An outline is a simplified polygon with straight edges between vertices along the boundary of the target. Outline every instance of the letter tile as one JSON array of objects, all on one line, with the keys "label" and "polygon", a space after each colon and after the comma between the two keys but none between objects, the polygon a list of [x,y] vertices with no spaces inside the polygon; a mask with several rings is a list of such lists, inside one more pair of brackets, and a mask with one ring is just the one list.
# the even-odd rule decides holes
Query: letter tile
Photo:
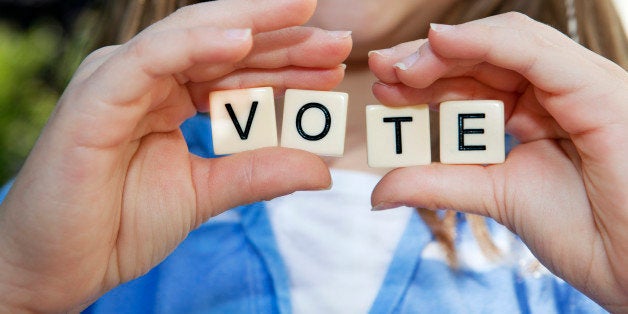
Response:
[{"label": "letter tile", "polygon": [[431,163],[429,109],[427,105],[421,105],[398,107],[389,107],[381,105],[368,105],[366,109],[367,139],[368,163],[370,167],[402,167],[418,165],[426,165]]},{"label": "letter tile", "polygon": [[341,157],[344,151],[348,98],[348,93],[337,92],[302,90],[288,89],[285,95],[281,139],[281,146],[306,150],[319,155],[334,156]]},{"label": "letter tile", "polygon": [[210,103],[210,115],[214,153],[219,155],[230,154],[265,147],[278,146],[275,110],[273,91],[271,87],[218,91],[210,93],[209,99]]},{"label": "letter tile", "polygon": [[442,164],[490,164],[503,163],[505,159],[504,109],[503,102],[495,100],[471,100],[467,101],[448,101],[440,104],[440,157]]}]

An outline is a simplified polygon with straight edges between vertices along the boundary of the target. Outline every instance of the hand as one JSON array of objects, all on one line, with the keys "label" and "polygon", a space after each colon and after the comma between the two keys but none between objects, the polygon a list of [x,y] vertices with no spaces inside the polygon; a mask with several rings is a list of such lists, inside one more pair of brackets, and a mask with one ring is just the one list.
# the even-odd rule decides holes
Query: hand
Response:
[{"label": "hand", "polygon": [[508,156],[505,163],[490,166],[437,164],[395,170],[386,175],[372,193],[372,204],[382,209],[400,204],[431,209],[452,209],[492,217],[519,235],[544,265],[612,312],[628,311],[628,159],[628,73],[617,65],[582,47],[552,28],[534,21],[520,14],[511,13],[455,26],[433,25],[428,38],[371,54],[370,67],[380,81],[373,86],[374,94],[385,104],[398,106],[422,103],[438,103],[445,100],[490,99],[504,100],[506,107],[506,130],[521,142]]},{"label": "hand", "polygon": [[142,275],[166,257],[189,232],[210,217],[235,206],[306,189],[326,189],[330,184],[329,172],[319,157],[300,151],[278,148],[263,149],[211,160],[190,155],[178,126],[188,117],[208,110],[208,94],[211,90],[243,88],[257,86],[275,86],[279,92],[286,88],[332,89],[343,78],[344,68],[340,65],[351,49],[350,34],[296,26],[307,21],[315,6],[315,0],[254,1],[232,0],[203,3],[182,9],[149,28],[124,45],[104,48],[93,53],[80,66],[0,210],[0,310],[11,312],[22,310],[57,312],[80,309],[113,287]]}]

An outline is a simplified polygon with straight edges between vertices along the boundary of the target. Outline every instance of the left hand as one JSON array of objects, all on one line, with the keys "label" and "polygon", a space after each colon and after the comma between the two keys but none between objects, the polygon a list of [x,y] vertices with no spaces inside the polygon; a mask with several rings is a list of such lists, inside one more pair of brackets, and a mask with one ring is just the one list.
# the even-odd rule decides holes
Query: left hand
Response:
[{"label": "left hand", "polygon": [[209,218],[235,206],[291,193],[297,190],[327,189],[331,181],[327,167],[321,159],[311,153],[278,147],[248,151],[221,158],[205,159],[191,154],[179,126],[191,115],[209,110],[208,93],[215,90],[270,86],[281,92],[287,88],[331,89],[343,79],[344,67],[340,65],[351,50],[351,34],[299,26],[309,19],[315,8],[316,0],[233,0],[204,2],[183,8],[149,27],[123,45],[102,48],[91,54],[78,69],[0,208],[0,313],[41,312],[78,312],[110,289],[140,276],[161,262],[194,229]]},{"label": "left hand", "polygon": [[628,144],[628,73],[619,66],[579,45],[554,29],[514,12],[454,26],[434,25],[428,39],[402,44],[396,47],[371,54],[370,67],[380,81],[373,86],[374,93],[382,103],[395,106],[469,99],[499,99],[505,102],[506,130],[521,142],[508,156],[505,163],[487,166],[435,164],[394,170],[385,176],[373,192],[372,203],[381,209],[400,204],[431,209],[454,209],[493,218],[520,236],[544,265],[610,311],[619,312],[628,310]]}]

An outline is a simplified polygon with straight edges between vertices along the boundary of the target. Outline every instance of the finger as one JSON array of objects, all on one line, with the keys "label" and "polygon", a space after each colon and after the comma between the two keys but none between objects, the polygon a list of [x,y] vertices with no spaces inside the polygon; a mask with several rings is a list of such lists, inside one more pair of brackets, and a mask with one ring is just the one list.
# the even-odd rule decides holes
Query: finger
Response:
[{"label": "finger", "polygon": [[534,88],[529,88],[518,98],[517,103],[513,110],[509,108],[505,110],[512,113],[506,119],[505,131],[509,134],[513,135],[520,143],[526,143],[544,139],[570,139],[570,135],[560,127],[557,122],[537,100]]},{"label": "finger", "polygon": [[[418,51],[406,57],[393,65],[399,81],[406,85],[418,88],[424,88],[429,86],[437,80],[442,78],[465,77],[470,77],[490,87],[508,92],[522,92],[529,83],[523,76],[513,71],[482,62],[442,58],[434,53],[429,42],[421,47]],[[417,66],[416,64],[419,58],[422,62]]]},{"label": "finger", "polygon": [[192,158],[192,170],[197,196],[198,209],[197,224],[230,208],[262,200],[267,200],[299,190],[320,190],[329,188],[331,184],[331,178],[327,167],[319,157],[304,151],[282,148],[264,148],[215,159]]},{"label": "finger", "polygon": [[496,165],[485,167],[478,165],[446,165],[435,163],[427,166],[400,168],[392,171],[383,177],[373,191],[371,199],[372,204],[376,210],[381,210],[404,205],[434,210],[441,209],[451,209],[464,211],[469,213],[500,218],[500,210],[504,207],[503,200],[495,198],[503,195],[500,190],[494,190],[502,185],[494,179],[501,178],[494,173],[503,165]]},{"label": "finger", "polygon": [[189,92],[184,88],[176,88],[158,105],[152,106],[138,122],[134,129],[134,133],[131,139],[139,139],[151,133],[158,133],[169,132],[179,129],[182,122],[192,117],[197,114],[197,110],[191,103]]},{"label": "finger", "polygon": [[[507,109],[512,109],[519,95],[514,93],[504,91],[488,86],[473,78],[465,77],[439,79],[425,88],[414,88],[402,83],[391,85],[378,82],[373,85],[373,92],[377,99],[383,103],[390,106],[401,106],[414,105],[424,103],[435,104],[446,101],[453,100],[496,99],[504,101],[506,108],[506,118],[510,115]],[[433,109],[438,109],[435,105]]]},{"label": "finger", "polygon": [[[628,84],[628,78],[620,67],[609,62],[601,62],[602,57],[583,52],[585,48],[575,45],[565,36],[550,27],[534,21],[520,14],[510,14],[455,26],[433,26],[429,34],[430,44],[435,53],[445,58],[463,60],[471,62],[487,62],[519,73],[539,89],[538,93],[546,108],[565,130],[571,134],[578,134],[626,119],[628,110],[617,97],[621,97],[617,91]],[[597,103],[600,99],[605,99],[609,109],[591,111],[587,104]]]},{"label": "finger", "polygon": [[523,14],[516,12],[507,13],[491,16],[474,21],[474,23],[482,24],[493,27],[498,27],[516,29],[522,29],[534,33],[536,32],[543,33],[545,38],[554,45],[563,49],[567,49],[582,56],[587,58],[592,57],[590,60],[597,63],[599,61],[601,66],[610,62],[591,50],[587,49],[564,34],[551,27],[546,24],[537,22]]},{"label": "finger", "polygon": [[[582,189],[578,173],[571,161],[555,141],[538,141],[515,147],[508,157],[505,163],[487,166],[477,165],[447,165],[435,163],[431,165],[396,169],[384,176],[373,191],[371,199],[375,209],[383,209],[402,204],[409,206],[431,209],[451,209],[491,217],[511,228],[522,221],[515,221],[525,214],[534,217],[547,209],[525,200],[538,200],[542,206],[548,196],[567,208],[576,198],[569,199],[572,195],[551,192],[559,185],[561,190],[567,186]],[[521,206],[528,208],[526,213],[517,212]],[[563,201],[557,201],[560,198],[567,198]],[[582,196],[576,200],[582,202]]]},{"label": "finger", "polygon": [[[465,77],[471,77],[491,87],[506,91],[521,92],[529,82],[523,76],[511,70],[505,69],[488,63],[473,61],[443,58],[434,53],[428,41],[422,40],[416,50],[412,50],[408,45],[372,52],[369,61],[370,68],[381,81],[388,84],[401,83],[418,88],[425,88],[440,78]],[[418,58],[422,61],[417,66]],[[415,42],[412,46],[419,44]]]},{"label": "finger", "polygon": [[188,28],[209,26],[227,28],[251,28],[254,34],[304,24],[312,15],[316,6],[316,0],[265,0],[261,1],[249,0],[230,0],[228,1],[217,1],[205,2],[180,8],[165,19],[149,27],[145,32],[157,32],[182,28]]},{"label": "finger", "polygon": [[[196,63],[234,63],[242,59],[250,49],[252,42],[250,30],[225,30],[213,28],[196,28],[185,30],[174,30],[137,38],[124,45],[109,58],[85,81],[68,88],[61,99],[55,121],[65,128],[69,128],[68,139],[79,146],[102,147],[111,147],[127,141],[133,134],[137,123],[151,108],[173,94],[180,93],[180,88],[171,74],[184,70]],[[191,105],[188,97],[186,105]],[[107,130],[105,135],[101,130]]]},{"label": "finger", "polygon": [[272,86],[274,90],[274,95],[281,96],[288,89],[331,90],[341,82],[344,76],[345,66],[340,65],[330,69],[323,69],[290,67],[271,70],[249,69],[240,70],[224,77],[210,82],[200,83],[188,83],[193,102],[199,112],[206,112],[209,108],[208,98],[207,96],[210,91],[221,90],[238,89],[265,86]]},{"label": "finger", "polygon": [[381,81],[388,84],[394,84],[400,82],[395,69],[393,66],[405,57],[414,54],[419,50],[421,46],[427,43],[427,39],[421,39],[403,43],[387,49],[369,51],[368,60],[370,71]]},{"label": "finger", "polygon": [[277,68],[291,65],[305,67],[334,67],[346,59],[351,51],[351,31],[328,31],[311,27],[293,27],[272,32],[261,33],[255,36],[252,52],[237,66],[243,67],[268,68]]},{"label": "finger", "polygon": [[201,82],[207,81],[230,73],[237,69],[249,68],[270,69],[275,69],[290,66],[317,68],[335,68],[349,55],[351,48],[351,41],[350,32],[343,32],[327,31],[315,28],[303,27],[295,27],[277,31],[259,34],[255,36],[252,51],[241,61],[235,64],[226,64],[219,66],[212,64],[199,64],[184,72],[184,81]]},{"label": "finger", "polygon": [[72,81],[76,82],[81,81],[87,78],[103,64],[120,46],[116,45],[117,46],[110,46],[102,47],[94,51],[87,56],[81,63],[78,68],[76,73],[72,76]]},{"label": "finger", "polygon": [[516,137],[519,142],[525,143],[547,138],[556,139],[565,139],[570,137],[556,122],[543,107],[539,105],[533,89],[528,89],[522,95],[506,92],[489,87],[471,78],[461,77],[462,78],[440,79],[424,89],[413,88],[403,84],[389,85],[381,83],[375,83],[373,87],[373,93],[382,103],[391,106],[405,106],[426,103],[430,104],[433,110],[438,110],[438,104],[445,101],[456,100],[495,99],[502,100],[505,105],[505,120],[506,132]]},{"label": "finger", "polygon": [[[182,30],[175,30],[136,38],[125,45],[122,50],[105,62],[94,76],[98,83],[96,88],[107,90],[119,90],[116,94],[110,95],[106,102],[117,104],[122,104],[139,98],[160,79],[166,76],[181,72],[198,63],[209,64],[235,63],[242,59],[250,50],[252,42],[250,30],[241,29],[225,30],[213,28],[194,28]],[[121,78],[131,83],[123,91],[118,88]]]}]

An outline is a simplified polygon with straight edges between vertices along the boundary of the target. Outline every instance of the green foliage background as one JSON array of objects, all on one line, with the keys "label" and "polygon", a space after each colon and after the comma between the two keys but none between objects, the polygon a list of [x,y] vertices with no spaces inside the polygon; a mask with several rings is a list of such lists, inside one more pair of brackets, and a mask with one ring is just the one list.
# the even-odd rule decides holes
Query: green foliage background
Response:
[{"label": "green foliage background", "polygon": [[81,34],[64,34],[59,26],[52,21],[37,23],[26,29],[15,26],[6,21],[0,21],[0,186],[16,174],[33,145],[51,113],[58,99],[72,74],[85,54],[89,40],[89,27],[83,27]]},{"label": "green foliage background", "polygon": [[46,73],[50,67],[59,47],[59,35],[53,28],[45,26],[39,26],[26,30],[21,30],[11,25],[4,23],[0,25],[0,165],[0,181],[4,182],[16,173],[24,158],[31,148],[47,118],[52,110],[59,94],[47,77]]}]

